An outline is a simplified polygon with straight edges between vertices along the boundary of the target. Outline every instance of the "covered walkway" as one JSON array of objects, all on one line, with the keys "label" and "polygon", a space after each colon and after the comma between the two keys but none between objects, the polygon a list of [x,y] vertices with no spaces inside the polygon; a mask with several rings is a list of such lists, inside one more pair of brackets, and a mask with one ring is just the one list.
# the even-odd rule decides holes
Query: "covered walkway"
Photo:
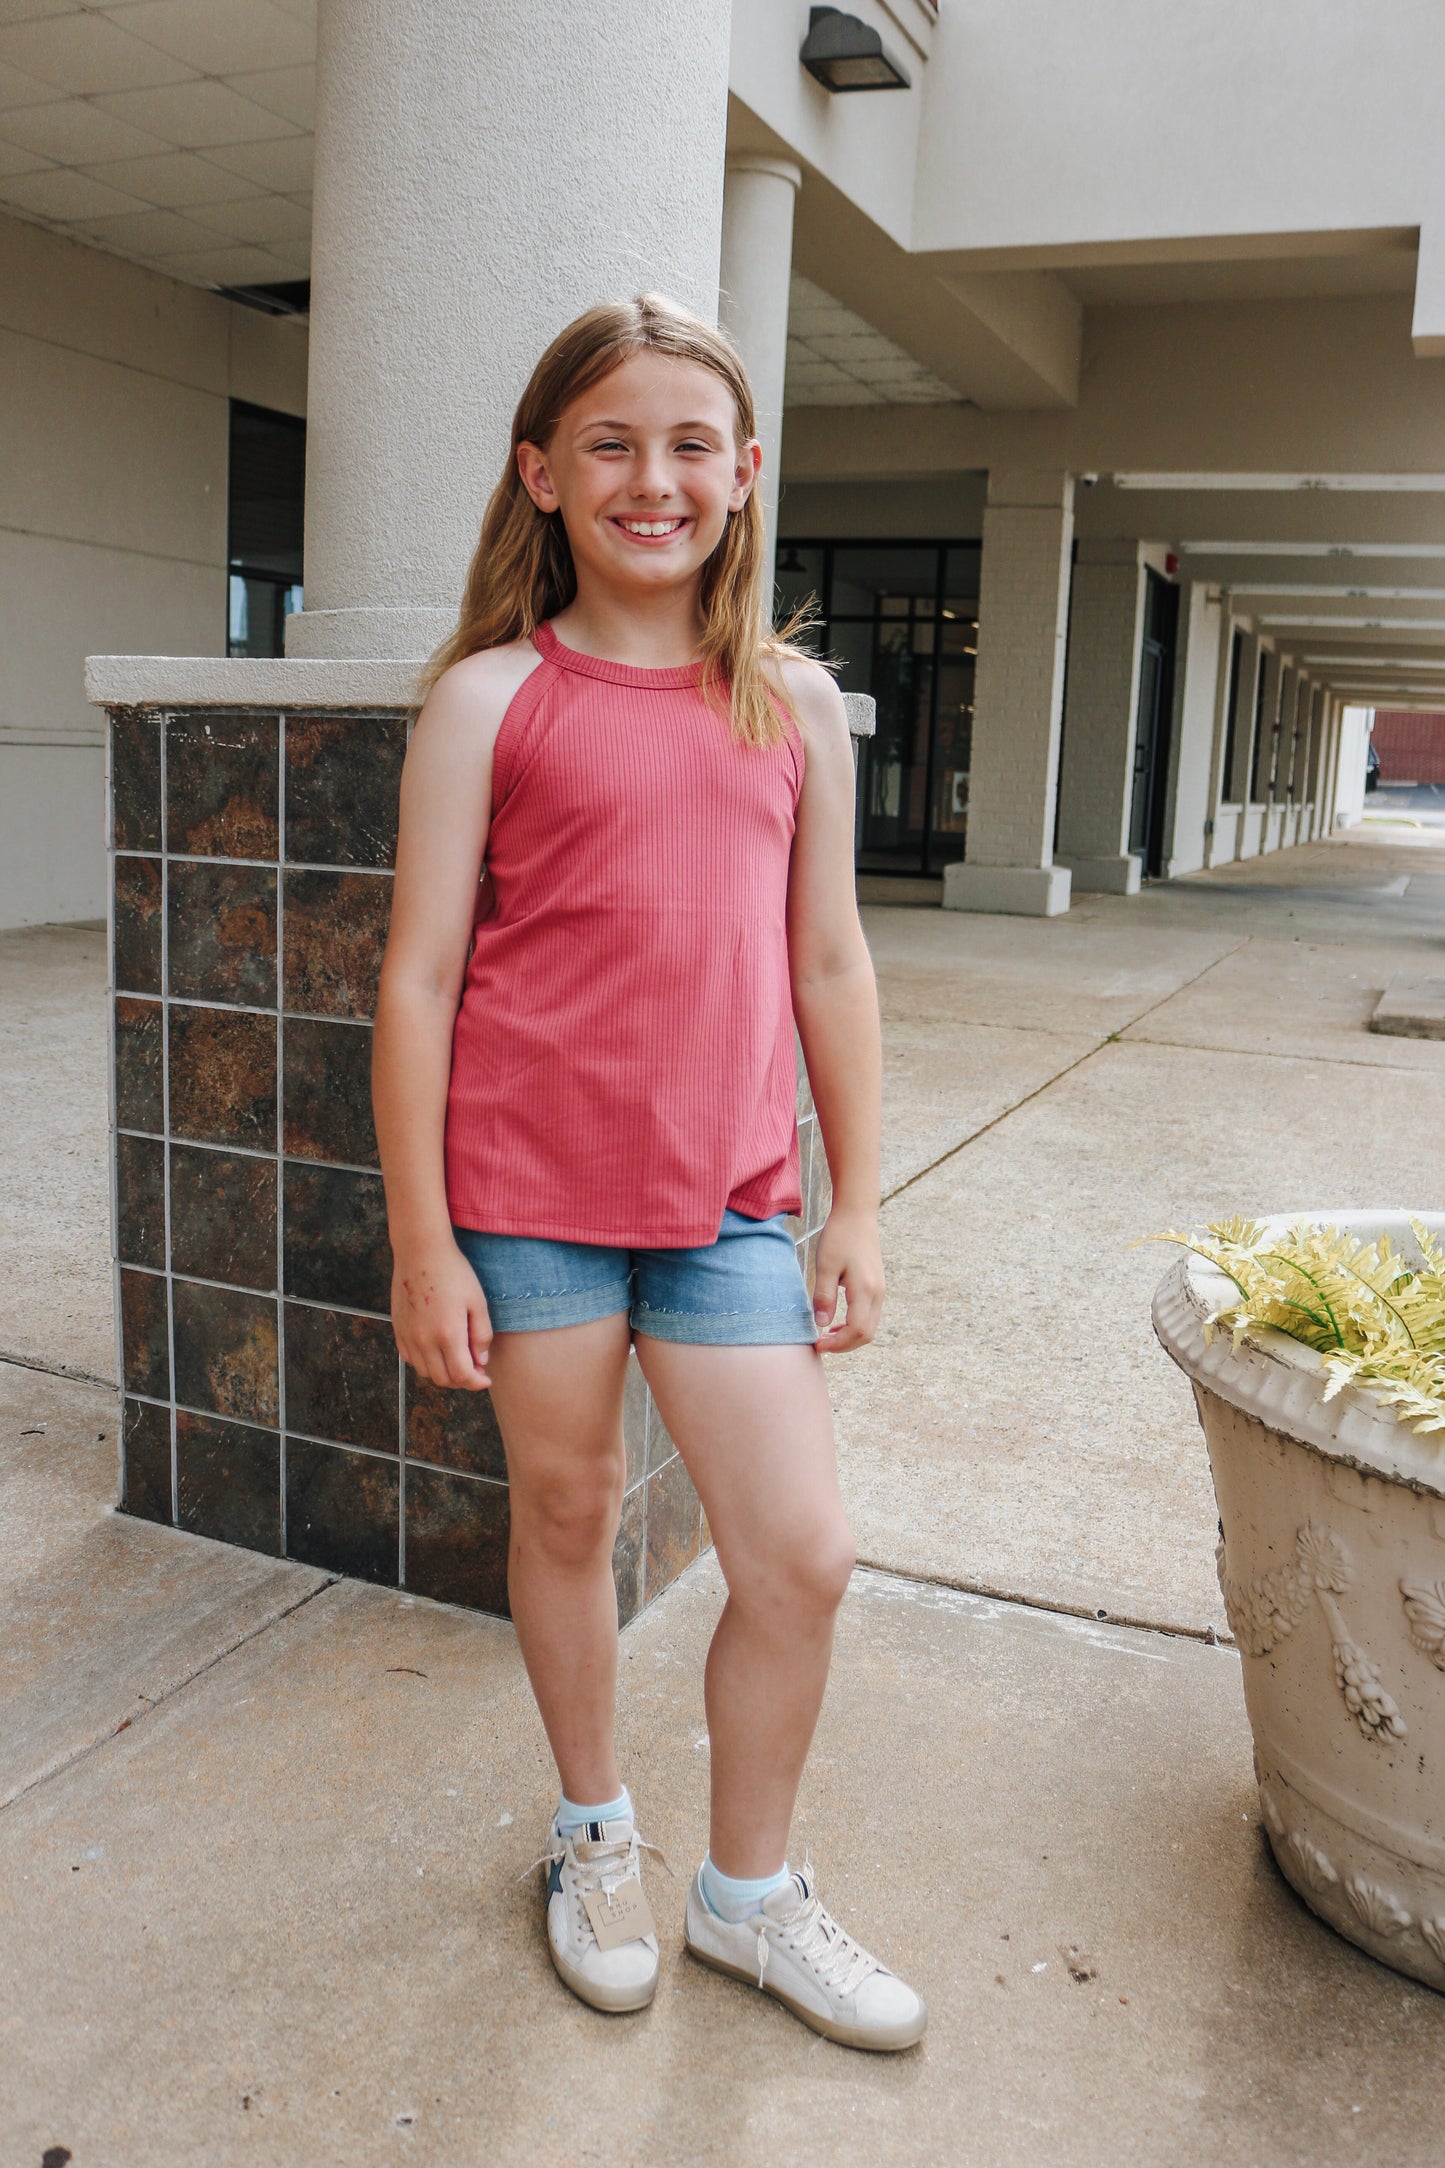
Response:
[{"label": "covered walkway", "polygon": [[656,2006],[637,2023],[600,2020],[555,1986],[522,1873],[550,1805],[550,1764],[507,1626],[114,1516],[115,1399],[110,1334],[106,1227],[102,938],[81,928],[0,936],[8,1129],[0,1144],[0,1525],[9,1560],[0,1597],[0,1870],[8,1890],[0,2116],[14,2158],[171,2162],[688,2163],[769,2158],[1191,2167],[1437,2160],[1445,2003],[1334,1938],[1285,1889],[1262,1847],[1238,1675],[1213,1579],[1214,1507],[1188,1389],[1151,1340],[1146,1306],[1166,1253],[1130,1244],[1164,1225],[1291,1205],[1438,1204],[1445,1043],[1371,1036],[1365,1023],[1394,973],[1438,962],[1445,937],[1445,830],[1369,823],[1345,836],[1125,897],[1083,896],[1057,921],[869,905],[886,1022],[885,1240],[891,1299],[876,1347],[831,1369],[847,1493],[862,1554],[798,1828],[846,1917],[915,1975],[935,2014],[921,2053],[892,2064],[845,2056],[679,1953],[683,1877],[702,1836],[706,1761],[699,1668],[721,1586],[705,1558],[627,1634],[623,1686],[628,1773],[680,1879],[652,1881],[668,1954]]}]

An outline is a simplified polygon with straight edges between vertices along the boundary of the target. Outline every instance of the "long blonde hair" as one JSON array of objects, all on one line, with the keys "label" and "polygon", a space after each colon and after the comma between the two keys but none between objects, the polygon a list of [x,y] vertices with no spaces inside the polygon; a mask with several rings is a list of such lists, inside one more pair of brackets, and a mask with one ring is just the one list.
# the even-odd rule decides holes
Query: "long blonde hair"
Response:
[{"label": "long blonde hair", "polygon": [[[419,679],[423,698],[448,667],[474,653],[526,637],[575,599],[577,578],[561,514],[541,512],[521,483],[516,450],[525,441],[547,450],[566,407],[637,352],[651,351],[702,365],[723,381],[735,402],[739,445],[755,435],[755,407],[743,361],[723,334],[660,296],[643,294],[630,301],[597,305],[573,321],[553,341],[535,367],[514,415],[509,463],[486,508],[480,538],[470,562],[456,629],[428,662]],[[802,612],[778,634],[764,620],[765,521],[760,495],[755,488],[740,511],[729,513],[723,536],[703,566],[699,598],[705,627],[698,651],[703,692],[721,705],[724,691],[735,738],[754,747],[778,743],[783,734],[778,663],[785,654],[801,652],[790,638],[807,619]]]}]

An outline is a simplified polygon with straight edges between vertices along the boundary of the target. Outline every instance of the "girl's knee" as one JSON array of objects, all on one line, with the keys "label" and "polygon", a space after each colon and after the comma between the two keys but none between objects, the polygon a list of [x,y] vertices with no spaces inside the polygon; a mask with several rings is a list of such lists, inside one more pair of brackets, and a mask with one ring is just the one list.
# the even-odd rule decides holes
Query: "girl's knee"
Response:
[{"label": "girl's knee", "polygon": [[558,1482],[541,1481],[512,1486],[511,1513],[514,1538],[526,1547],[535,1547],[557,1565],[583,1564],[601,1551],[610,1551],[615,1541],[622,1501],[623,1473],[611,1469]]},{"label": "girl's knee", "polygon": [[788,1545],[766,1557],[750,1561],[747,1570],[734,1579],[730,1593],[749,1609],[772,1615],[785,1628],[831,1620],[843,1600],[857,1558],[848,1525],[838,1521],[794,1532]]}]

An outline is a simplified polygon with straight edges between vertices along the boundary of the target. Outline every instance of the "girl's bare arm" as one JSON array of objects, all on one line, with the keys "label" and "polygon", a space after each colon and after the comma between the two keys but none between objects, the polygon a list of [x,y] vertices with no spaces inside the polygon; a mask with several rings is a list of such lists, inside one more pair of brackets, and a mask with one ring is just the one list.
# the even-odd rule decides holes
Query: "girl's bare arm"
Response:
[{"label": "girl's bare arm", "polygon": [[450,669],[433,688],[415,727],[404,765],[392,917],[382,972],[373,1043],[373,1097],[393,1257],[392,1315],[400,1353],[434,1383],[478,1390],[489,1384],[485,1363],[492,1332],[481,1291],[451,1232],[444,1181],[444,1130],[453,1032],[466,966],[490,816],[493,746],[508,703],[539,658],[526,643],[474,656]]},{"label": "girl's bare arm", "polygon": [[[855,785],[851,745],[842,698],[829,676],[814,664],[788,663],[785,687],[803,726],[807,761],[790,867],[788,933],[794,1011],[833,1181],[833,1207],[818,1244],[814,1299],[821,1353],[844,1352],[873,1339],[885,1294],[878,1225],[881,1106],[881,1038],[875,978],[856,907],[853,838]],[[840,1283],[847,1296],[847,1320],[834,1324]]]}]

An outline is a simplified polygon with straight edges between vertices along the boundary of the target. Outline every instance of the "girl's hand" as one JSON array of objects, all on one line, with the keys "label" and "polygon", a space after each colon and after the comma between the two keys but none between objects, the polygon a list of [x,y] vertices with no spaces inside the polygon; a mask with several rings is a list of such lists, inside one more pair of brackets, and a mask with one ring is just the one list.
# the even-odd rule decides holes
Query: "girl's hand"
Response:
[{"label": "girl's hand", "polygon": [[493,1334],[485,1298],[474,1272],[454,1242],[449,1240],[442,1246],[395,1258],[392,1289],[392,1318],[399,1352],[414,1370],[435,1385],[478,1391],[491,1386],[486,1364]]},{"label": "girl's hand", "polygon": [[[874,1340],[886,1291],[876,1211],[834,1209],[819,1236],[815,1269],[814,1314],[819,1330],[816,1346],[820,1354],[842,1353]],[[835,1323],[840,1285],[846,1294],[846,1318]]]}]

